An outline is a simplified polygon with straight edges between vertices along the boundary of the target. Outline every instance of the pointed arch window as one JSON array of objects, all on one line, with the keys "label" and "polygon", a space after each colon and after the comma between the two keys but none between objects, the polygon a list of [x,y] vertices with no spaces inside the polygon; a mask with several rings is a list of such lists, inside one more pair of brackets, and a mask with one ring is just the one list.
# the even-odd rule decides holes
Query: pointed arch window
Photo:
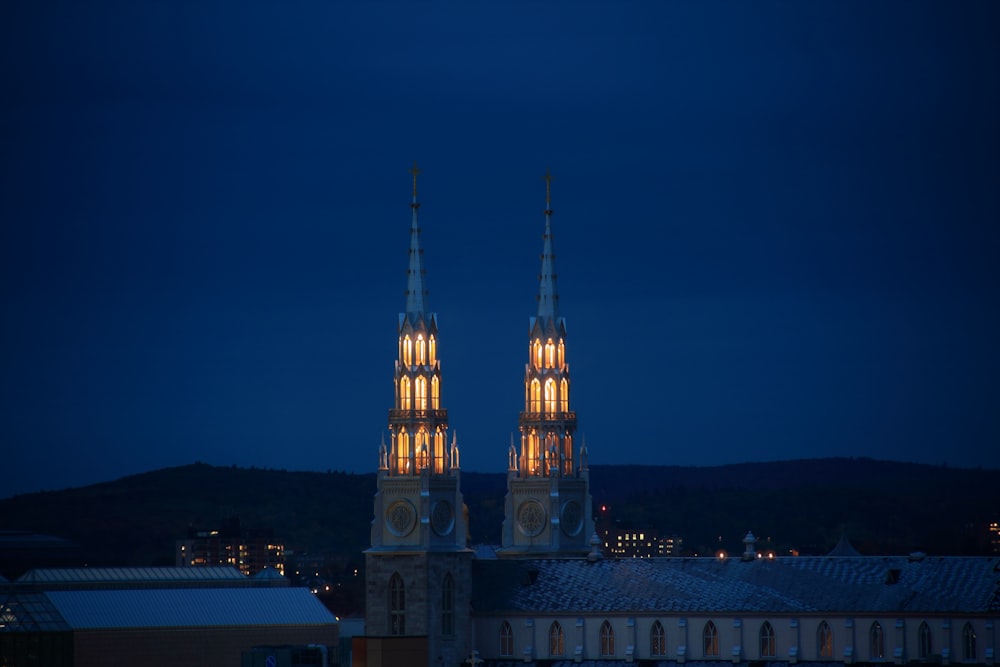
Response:
[{"label": "pointed arch window", "polygon": [[445,575],[442,586],[441,613],[441,620],[442,634],[445,636],[451,636],[455,634],[455,587],[454,580],[450,572]]},{"label": "pointed arch window", "polygon": [[817,630],[817,644],[818,654],[820,658],[833,658],[833,635],[832,630],[828,623],[824,620],[820,624]]},{"label": "pointed arch window", "polygon": [[410,442],[410,437],[404,426],[399,432],[396,438],[396,449],[395,453],[397,474],[405,474],[409,472]]},{"label": "pointed arch window", "polygon": [[541,412],[541,386],[539,380],[536,378],[531,380],[530,389],[530,397],[529,412]]},{"label": "pointed arch window", "polygon": [[568,399],[568,379],[563,378],[560,383],[559,399],[560,411],[565,412],[569,412]]},{"label": "pointed arch window", "polygon": [[967,661],[975,661],[977,657],[976,634],[972,625],[970,622],[966,622],[963,628],[962,635],[963,659]]},{"label": "pointed arch window", "polygon": [[399,384],[399,405],[401,410],[409,410],[412,406],[411,384],[408,376],[404,375],[400,377]]},{"label": "pointed arch window", "polygon": [[433,366],[436,364],[437,359],[436,342],[436,338],[432,334],[429,338],[428,349],[429,347],[429,364]]},{"label": "pointed arch window", "polygon": [[405,634],[405,587],[402,578],[398,573],[394,573],[390,579],[389,584],[389,630],[391,635],[401,635]]},{"label": "pointed arch window", "polygon": [[543,356],[542,345],[539,340],[535,340],[533,344],[533,352],[534,364],[537,369],[541,369],[543,366]]},{"label": "pointed arch window", "polygon": [[548,368],[553,368],[555,365],[555,347],[552,340],[550,338],[545,345],[545,366]]},{"label": "pointed arch window", "polygon": [[615,635],[613,627],[607,619],[602,624],[600,630],[600,655],[606,657],[615,655]]},{"label": "pointed arch window", "polygon": [[650,633],[650,656],[666,656],[666,640],[665,629],[660,621],[656,620],[653,624]]},{"label": "pointed arch window", "polygon": [[718,631],[714,622],[710,620],[705,624],[703,632],[703,657],[719,657],[719,642]]},{"label": "pointed arch window", "polygon": [[759,633],[759,654],[761,658],[771,658],[775,657],[775,634],[772,625],[766,620],[761,626]]},{"label": "pointed arch window", "polygon": [[415,384],[415,408],[420,411],[427,411],[427,378],[421,375],[416,377]]},{"label": "pointed arch window", "polygon": [[403,338],[402,345],[402,357],[405,366],[412,366],[412,342],[408,334]]},{"label": "pointed arch window", "polygon": [[561,338],[558,344],[558,366],[561,370],[565,365],[565,347],[564,342]]},{"label": "pointed arch window", "polygon": [[869,649],[870,659],[875,660],[882,660],[885,656],[885,645],[884,632],[881,625],[877,621],[872,623],[869,634]]},{"label": "pointed arch window", "polygon": [[416,365],[426,365],[426,346],[424,338],[422,334],[419,334],[416,339]]},{"label": "pointed arch window", "polygon": [[505,621],[501,624],[499,633],[500,643],[500,657],[513,657],[514,653],[514,636],[512,627],[510,623]]},{"label": "pointed arch window", "polygon": [[436,410],[440,409],[440,381],[438,376],[434,375],[431,379],[431,409]]},{"label": "pointed arch window", "polygon": [[538,431],[531,430],[527,437],[527,459],[525,463],[527,467],[526,473],[529,475],[538,475],[540,472],[540,445]]},{"label": "pointed arch window", "polygon": [[918,629],[918,657],[922,660],[928,660],[932,654],[932,639],[931,630],[928,624],[924,621],[920,625]]},{"label": "pointed arch window", "polygon": [[561,626],[558,621],[553,621],[549,630],[549,656],[561,656],[565,654],[564,639],[564,634]]},{"label": "pointed arch window", "polygon": [[558,393],[555,381],[552,377],[546,380],[544,387],[545,409],[546,413],[550,414],[554,414],[557,412],[558,402]]},{"label": "pointed arch window", "polygon": [[433,469],[436,474],[443,474],[445,467],[445,461],[446,451],[444,430],[439,426],[433,435]]}]

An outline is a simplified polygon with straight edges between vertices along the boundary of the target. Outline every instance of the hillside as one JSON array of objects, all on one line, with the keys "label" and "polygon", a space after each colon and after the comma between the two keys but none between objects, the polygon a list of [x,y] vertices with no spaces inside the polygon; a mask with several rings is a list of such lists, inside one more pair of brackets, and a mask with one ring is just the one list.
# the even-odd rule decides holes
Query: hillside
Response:
[{"label": "hillside", "polygon": [[[921,550],[934,554],[987,553],[986,523],[1000,519],[1000,471],[950,468],[859,459],[824,459],[697,468],[670,466],[595,466],[590,470],[595,507],[608,507],[604,515],[610,523],[681,535],[689,552],[708,553],[717,548],[738,549],[741,536],[751,529],[777,552],[825,553],[845,531],[862,552],[874,554]],[[190,526],[213,528],[225,517],[238,516],[247,527],[271,527],[289,550],[319,554],[358,562],[368,542],[375,474],[322,473],[212,466],[195,462],[80,488],[19,495],[0,501],[0,530],[27,530],[66,538],[80,544],[90,564],[172,564],[174,540],[184,536]],[[503,516],[505,475],[465,472],[461,480],[471,519],[471,538],[474,543],[497,543]]]}]

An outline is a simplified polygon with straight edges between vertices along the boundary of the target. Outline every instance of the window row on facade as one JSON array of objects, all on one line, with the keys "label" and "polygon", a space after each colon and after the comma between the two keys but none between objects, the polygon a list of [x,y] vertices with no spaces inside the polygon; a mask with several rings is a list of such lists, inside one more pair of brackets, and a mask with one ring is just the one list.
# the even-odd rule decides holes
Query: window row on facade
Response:
[{"label": "window row on facade", "polygon": [[436,474],[443,474],[446,468],[446,435],[443,427],[439,427],[432,433],[422,427],[412,434],[405,427],[401,427],[394,437],[392,461],[396,474],[406,474],[411,472],[411,468],[415,467],[416,471],[429,469]]},{"label": "window row on facade", "polygon": [[400,341],[400,356],[406,366],[432,366],[436,364],[436,340],[432,334],[426,342],[422,334],[418,334],[414,340],[408,335],[404,336]]},{"label": "window row on facade", "polygon": [[531,355],[533,364],[536,369],[549,368],[563,368],[565,364],[565,348],[564,341],[560,339],[557,346],[551,338],[543,345],[540,339],[535,339],[532,344]]},{"label": "window row on facade", "polygon": [[[437,375],[431,376],[430,383],[424,375],[419,375],[411,382],[410,377],[403,375],[399,378],[397,402],[400,410],[408,410],[412,409],[421,410],[431,409],[435,410],[440,409],[440,381]],[[428,395],[428,385],[431,387]]]},{"label": "window row on facade", "polygon": [[[951,643],[951,622],[944,620],[934,623],[923,620],[916,625],[915,641],[908,636],[913,624],[900,619],[888,626],[876,619],[864,628],[856,628],[853,619],[819,620],[809,638],[803,635],[797,619],[785,619],[782,623],[763,620],[750,629],[739,619],[732,619],[733,632],[723,642],[719,627],[714,620],[707,620],[697,628],[689,627],[685,619],[678,619],[672,657],[669,652],[667,626],[659,619],[637,624],[635,619],[619,619],[617,631],[611,619],[602,619],[593,639],[581,631],[569,639],[568,630],[560,620],[551,621],[547,628],[546,647],[536,647],[534,621],[525,622],[521,639],[521,651],[530,650],[538,658],[572,657],[575,652],[602,657],[634,658],[731,659],[787,660],[791,659],[860,661],[917,660],[925,662],[978,662],[992,658],[992,649],[978,646],[976,626],[970,621],[961,624],[957,646]],[[518,638],[512,621],[504,620],[498,625],[498,658],[518,657]],[[813,651],[800,651],[800,641],[804,649],[807,643],[813,643]],[[691,640],[700,643],[700,650],[691,651]],[[575,625],[582,630],[585,619],[577,619]],[[781,636],[775,626],[785,628],[786,636]],[[640,636],[639,624],[647,628]],[[911,655],[906,649],[907,645],[916,652]],[[986,622],[986,627],[992,630],[992,622]],[[855,630],[861,630],[862,636],[855,635]],[[896,638],[891,641],[886,637],[891,634]],[[690,630],[701,634],[692,637]]]},{"label": "window row on facade", "polygon": [[[406,634],[406,617],[407,613],[405,584],[401,575],[397,572],[390,577],[388,589],[389,603],[388,607],[389,619],[389,631],[391,635],[401,636]],[[455,635],[455,583],[454,578],[450,572],[445,574],[441,584],[440,613],[440,625],[442,635],[448,637]]]},{"label": "window row on facade", "polygon": [[544,385],[535,377],[528,386],[528,411],[537,413],[544,412],[550,414],[569,411],[569,385],[568,380],[563,378],[558,384],[554,378],[546,379]]}]

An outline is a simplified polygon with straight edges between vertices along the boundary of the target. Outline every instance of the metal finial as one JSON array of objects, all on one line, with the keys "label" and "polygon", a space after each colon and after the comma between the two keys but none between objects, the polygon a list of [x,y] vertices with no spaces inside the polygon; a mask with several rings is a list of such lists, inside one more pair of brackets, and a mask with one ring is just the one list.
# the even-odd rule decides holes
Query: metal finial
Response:
[{"label": "metal finial", "polygon": [[543,179],[546,183],[546,208],[550,210],[551,191],[550,193],[551,186],[551,182],[554,178],[551,174],[549,169],[547,169]]},{"label": "metal finial", "polygon": [[415,159],[413,166],[410,171],[413,176],[413,194],[414,200],[417,196],[417,176],[422,172],[418,167]]}]

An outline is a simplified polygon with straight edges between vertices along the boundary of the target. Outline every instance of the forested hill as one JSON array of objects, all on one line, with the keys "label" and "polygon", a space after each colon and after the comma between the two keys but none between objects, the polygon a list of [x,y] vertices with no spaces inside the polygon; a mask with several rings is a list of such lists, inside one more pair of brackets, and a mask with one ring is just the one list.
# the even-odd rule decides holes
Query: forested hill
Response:
[{"label": "forested hill", "polygon": [[[718,548],[741,549],[740,539],[750,529],[777,553],[826,553],[845,532],[862,553],[879,554],[921,550],[931,554],[989,553],[987,523],[1000,520],[1000,470],[960,469],[859,459],[823,459],[705,467],[649,466],[594,466],[590,473],[596,516],[608,526],[634,527],[682,537],[688,553],[709,553]],[[189,527],[214,528],[225,518],[238,516],[245,527],[269,527],[290,551],[358,557],[368,544],[375,474],[322,473],[212,466],[198,463],[136,475],[86,487],[19,495],[0,501],[0,530],[24,530],[66,538],[81,545],[91,563],[129,565],[172,564],[175,540],[186,535]],[[499,542],[506,482],[504,474],[463,472],[461,483],[470,514],[472,543]]]}]

